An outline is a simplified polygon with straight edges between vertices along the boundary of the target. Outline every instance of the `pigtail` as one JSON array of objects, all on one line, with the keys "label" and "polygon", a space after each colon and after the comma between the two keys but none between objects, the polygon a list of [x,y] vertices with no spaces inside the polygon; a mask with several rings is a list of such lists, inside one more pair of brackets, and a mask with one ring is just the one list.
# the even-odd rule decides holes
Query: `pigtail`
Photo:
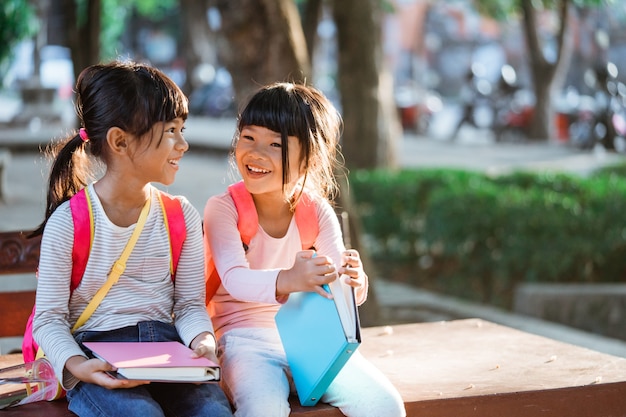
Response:
[{"label": "pigtail", "polygon": [[82,136],[79,132],[70,137],[64,142],[60,142],[50,147],[47,152],[53,161],[49,177],[46,206],[44,220],[31,235],[31,237],[42,234],[47,221],[58,206],[69,199],[88,184],[91,176],[90,161],[86,151],[87,142],[84,137],[84,130],[81,129]]}]

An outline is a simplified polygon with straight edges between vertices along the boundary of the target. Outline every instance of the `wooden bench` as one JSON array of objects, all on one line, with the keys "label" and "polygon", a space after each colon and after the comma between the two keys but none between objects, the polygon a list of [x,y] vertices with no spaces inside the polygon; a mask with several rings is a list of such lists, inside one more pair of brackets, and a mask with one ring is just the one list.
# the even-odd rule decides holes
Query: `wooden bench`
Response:
[{"label": "wooden bench", "polygon": [[[8,279],[2,275],[25,274],[29,273],[34,275],[38,264],[41,237],[28,239],[27,235],[31,232],[15,232],[0,232],[0,280]],[[35,288],[6,292],[0,292],[0,311],[2,319],[0,323],[0,337],[21,337],[24,333],[25,324],[32,310],[35,300]]]},{"label": "wooden bench", "polygon": [[[470,319],[443,322],[407,324],[366,328],[362,330],[363,343],[358,349],[387,375],[400,392],[405,402],[408,416],[449,417],[564,417],[605,417],[626,415],[626,359],[575,346],[478,319]],[[22,251],[15,251],[14,241],[17,236],[0,233],[0,271],[5,274],[5,265],[36,265],[38,246],[36,242],[22,241]],[[68,417],[74,415],[68,411],[65,399],[60,401],[36,403],[1,411],[2,416],[31,416]],[[339,417],[343,414],[337,409],[323,404],[312,407],[301,407],[293,397],[291,416],[306,416]],[[25,319],[6,328],[8,310],[1,297],[0,309],[3,315],[2,329],[12,327],[22,332]],[[21,362],[21,354],[0,355],[0,367],[7,367]],[[32,305],[32,297],[23,307],[17,306],[27,317]],[[9,253],[4,250],[7,240],[12,242]],[[9,263],[6,260],[22,260]]]}]

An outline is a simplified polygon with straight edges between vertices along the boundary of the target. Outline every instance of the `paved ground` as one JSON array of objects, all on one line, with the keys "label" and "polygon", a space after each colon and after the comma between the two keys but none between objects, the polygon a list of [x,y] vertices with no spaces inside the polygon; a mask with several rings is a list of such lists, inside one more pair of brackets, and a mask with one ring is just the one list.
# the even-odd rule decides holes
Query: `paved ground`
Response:
[{"label": "paved ground", "polygon": [[[493,144],[489,132],[462,130],[460,138],[455,143],[444,140],[450,120],[443,117],[433,128],[433,135],[428,138],[407,134],[398,140],[399,163],[404,167],[448,167],[479,170],[494,173],[499,173],[522,169],[572,172],[585,175],[601,165],[623,161],[624,157],[599,151],[593,152],[582,152],[557,142],[537,144]],[[392,314],[403,314],[405,320],[430,321],[477,317],[607,353],[626,357],[626,343],[577,331],[566,327],[514,315],[484,306],[479,306],[412,288],[378,280],[375,289],[383,310]],[[35,123],[32,130],[3,127],[0,131],[0,148],[12,149],[5,177],[5,196],[0,205],[0,230],[28,229],[34,227],[42,220],[44,203],[44,187],[48,163],[37,150],[51,139],[60,137],[70,129],[62,125]],[[209,196],[223,191],[232,180],[227,159],[227,153],[235,124],[233,119],[216,120],[191,117],[187,124],[186,136],[192,149],[183,159],[175,184],[167,189],[172,193],[186,195],[200,212]],[[35,285],[31,280],[24,285]]]}]

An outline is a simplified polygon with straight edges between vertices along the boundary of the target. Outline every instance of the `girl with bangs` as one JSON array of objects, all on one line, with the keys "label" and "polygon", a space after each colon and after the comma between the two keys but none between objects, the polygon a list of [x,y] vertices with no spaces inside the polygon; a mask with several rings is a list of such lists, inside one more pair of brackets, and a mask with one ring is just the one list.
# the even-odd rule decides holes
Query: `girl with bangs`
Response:
[{"label": "girl with bangs", "polygon": [[[338,150],[342,124],[341,117],[330,101],[316,88],[292,83],[276,83],[262,88],[252,96],[240,115],[233,144],[232,161],[253,201],[258,219],[258,229],[245,248],[238,229],[238,211],[229,192],[209,198],[204,210],[205,259],[213,261],[219,276],[217,290],[208,305],[218,340],[218,355],[222,369],[222,385],[235,409],[235,416],[285,417],[290,414],[289,397],[294,388],[288,364],[274,318],[278,310],[293,292],[308,291],[329,297],[321,286],[335,280],[353,288],[359,305],[366,301],[368,282],[358,251],[345,249],[338,219],[331,204],[337,190],[334,172],[340,167]],[[386,377],[356,350],[320,400],[339,408],[344,415],[354,417],[393,417],[406,415],[402,398]],[[312,250],[304,250],[294,215],[295,208],[304,195],[315,202],[316,217],[308,220],[319,224],[319,231]],[[208,266],[204,276],[210,277]]]}]

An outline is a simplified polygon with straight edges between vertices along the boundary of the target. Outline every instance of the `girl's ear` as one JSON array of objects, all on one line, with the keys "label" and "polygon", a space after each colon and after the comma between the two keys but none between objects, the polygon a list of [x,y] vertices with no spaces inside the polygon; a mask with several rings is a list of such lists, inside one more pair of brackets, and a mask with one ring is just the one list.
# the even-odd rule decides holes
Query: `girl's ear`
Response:
[{"label": "girl's ear", "polygon": [[111,127],[107,132],[106,138],[108,143],[109,147],[113,153],[126,153],[128,150],[128,140],[126,132],[118,127]]}]

